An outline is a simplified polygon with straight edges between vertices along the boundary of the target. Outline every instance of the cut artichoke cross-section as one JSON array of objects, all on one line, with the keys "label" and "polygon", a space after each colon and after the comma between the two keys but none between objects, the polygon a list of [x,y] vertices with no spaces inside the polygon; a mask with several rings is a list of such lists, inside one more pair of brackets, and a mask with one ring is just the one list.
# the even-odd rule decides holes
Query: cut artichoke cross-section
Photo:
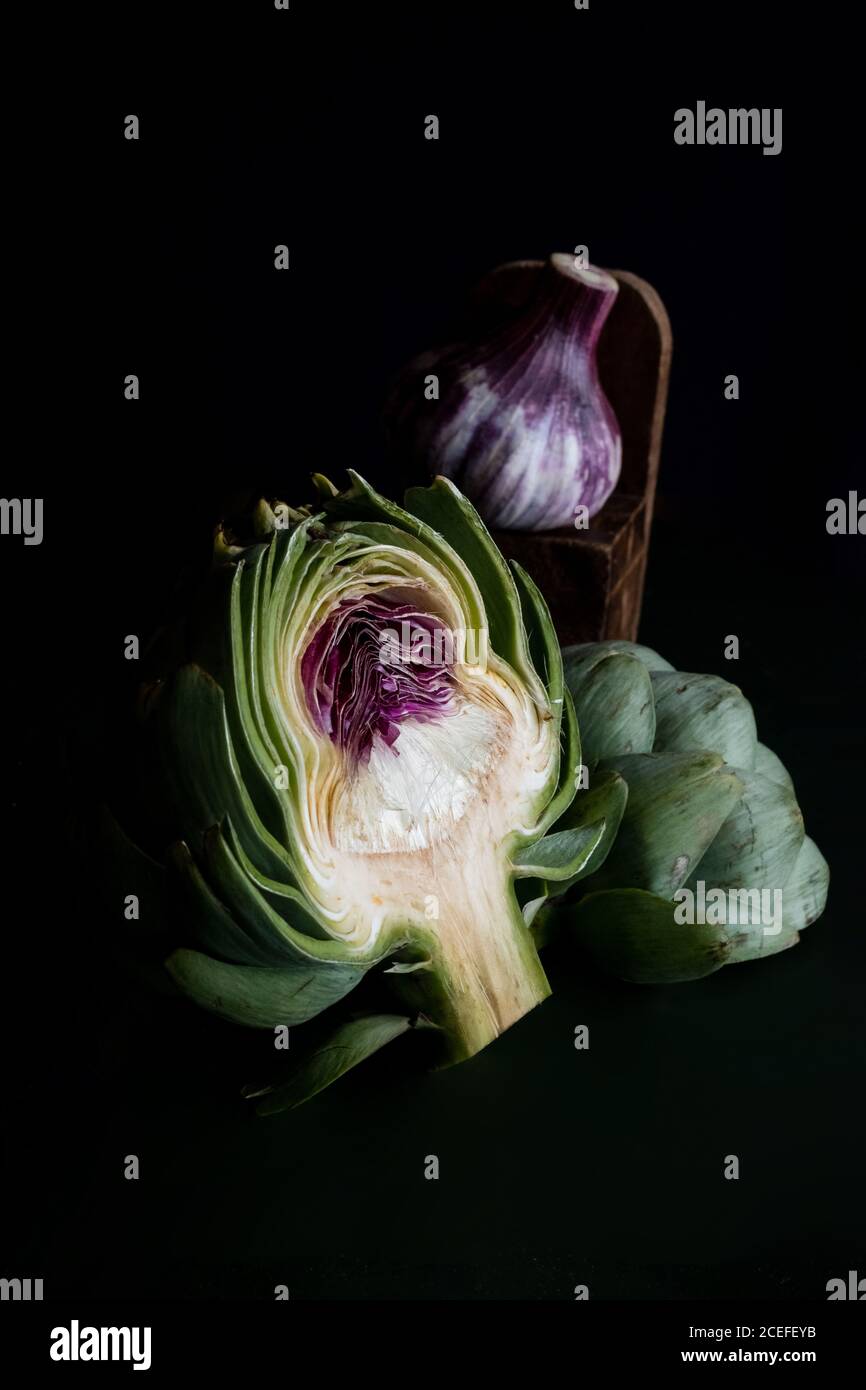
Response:
[{"label": "cut artichoke cross-section", "polygon": [[550,992],[514,892],[510,856],[515,846],[539,838],[541,816],[556,789],[559,767],[559,725],[540,677],[529,665],[521,678],[490,646],[484,603],[467,573],[457,583],[418,539],[407,549],[400,529],[389,518],[370,537],[362,521],[340,531],[332,542],[335,563],[321,569],[321,582],[301,596],[276,658],[294,737],[297,785],[303,785],[306,814],[295,817],[294,854],[316,911],[350,953],[365,957],[401,942],[430,963],[411,982],[412,992],[447,1035],[449,1055],[468,1055],[482,1047]]},{"label": "cut artichoke cross-section", "polygon": [[[407,494],[405,509],[389,503],[354,474],[351,489],[339,495],[319,478],[323,507],[317,515],[259,508],[254,542],[244,546],[223,533],[217,539],[218,575],[201,640],[191,646],[197,664],[178,673],[163,703],[164,759],[183,839],[173,856],[196,908],[196,940],[173,954],[169,965],[179,986],[205,1006],[254,1025],[302,1021],[343,998],[373,965],[378,966],[404,1011],[438,1026],[448,1061],[474,1054],[550,993],[530,928],[532,906],[585,872],[606,854],[615,825],[596,795],[570,812],[580,751],[572,703],[563,683],[560,653],[545,604],[527,575],[505,563],[471,505],[445,480]],[[222,639],[213,641],[215,609]]]}]

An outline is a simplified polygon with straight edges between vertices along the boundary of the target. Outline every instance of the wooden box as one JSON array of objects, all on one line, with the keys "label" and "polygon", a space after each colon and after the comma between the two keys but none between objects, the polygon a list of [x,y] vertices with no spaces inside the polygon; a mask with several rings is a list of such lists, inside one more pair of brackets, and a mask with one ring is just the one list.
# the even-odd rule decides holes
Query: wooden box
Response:
[{"label": "wooden box", "polygon": [[[516,559],[535,580],[549,604],[561,644],[616,638],[637,639],[667,395],[672,343],[669,319],[657,292],[644,280],[626,271],[611,271],[621,287],[599,340],[598,361],[601,383],[616,415],[622,434],[622,471],[616,490],[584,531],[565,528],[544,532],[494,531],[495,540],[506,557]],[[543,262],[523,261],[501,267],[483,280],[475,294],[474,308],[493,323],[503,311],[518,308],[528,300]]]}]

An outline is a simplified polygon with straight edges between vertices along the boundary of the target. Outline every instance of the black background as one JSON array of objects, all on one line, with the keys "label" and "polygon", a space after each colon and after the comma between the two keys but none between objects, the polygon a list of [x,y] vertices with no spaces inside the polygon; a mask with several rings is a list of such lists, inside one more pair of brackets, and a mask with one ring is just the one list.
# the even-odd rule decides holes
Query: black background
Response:
[{"label": "black background", "polygon": [[[861,382],[859,232],[850,222],[856,162],[843,85],[829,109],[787,72],[786,47],[797,27],[784,6],[570,5],[417,7],[411,17],[294,0],[288,15],[263,5],[199,14],[191,37],[154,9],[108,31],[112,62],[80,68],[63,115],[61,169],[45,171],[52,215],[36,236],[65,248],[45,318],[35,313],[11,372],[28,406],[28,444],[3,495],[45,496],[44,545],[2,539],[6,672],[4,928],[4,1275],[43,1276],[47,1295],[267,1298],[283,1282],[296,1298],[567,1298],[584,1282],[593,1298],[823,1297],[826,1280],[866,1266],[862,1202],[863,1128],[863,538],[826,535],[826,501],[864,483],[857,398]],[[419,1078],[407,1057],[378,1058],[295,1114],[255,1121],[237,1093],[261,1069],[272,1045],[154,993],[120,969],[91,885],[100,868],[75,832],[101,793],[106,769],[81,761],[82,731],[107,717],[124,680],[123,636],[148,632],[169,604],[180,569],[201,554],[228,499],[246,491],[306,500],[308,473],[354,467],[399,494],[381,459],[379,408],[392,370],[443,334],[471,284],[494,264],[586,243],[594,264],[633,270],[657,287],[673,321],[674,360],[641,638],[684,669],[713,671],[739,682],[754,703],[761,735],[793,770],[808,829],[828,857],[833,875],[827,913],[795,950],[688,985],[647,989],[615,983],[565,952],[549,964],[555,996],[468,1065]],[[673,111],[707,104],[784,108],[784,149],[675,147]],[[43,333],[55,344],[63,384],[33,385],[46,369]],[[742,641],[737,670],[721,656],[727,633]],[[126,373],[140,374],[142,400],[122,400]],[[273,246],[290,245],[291,271],[273,270]],[[723,1180],[724,1156],[740,1155],[741,1180]],[[140,116],[141,141],[123,140],[123,118]],[[726,373],[739,374],[741,400],[723,400]],[[590,1025],[590,1051],[573,1050],[576,1024]],[[424,1181],[424,1156],[438,1154],[441,1181]],[[142,1179],[124,1181],[123,1156],[135,1153]],[[422,138],[427,114],[440,116],[439,142]]]}]

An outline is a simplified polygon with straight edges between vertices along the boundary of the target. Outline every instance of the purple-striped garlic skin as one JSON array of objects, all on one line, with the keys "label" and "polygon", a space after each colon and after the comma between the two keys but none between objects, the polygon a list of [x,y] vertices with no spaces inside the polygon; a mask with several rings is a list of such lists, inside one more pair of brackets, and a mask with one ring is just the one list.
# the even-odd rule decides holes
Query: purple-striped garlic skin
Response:
[{"label": "purple-striped garlic skin", "polygon": [[[468,496],[491,528],[539,531],[574,525],[579,506],[594,517],[615,488],[621,469],[621,438],[618,424],[598,378],[596,348],[601,329],[619,290],[615,278],[594,267],[576,267],[571,256],[554,254],[540,272],[531,304],[489,337],[421,355],[405,370],[395,388],[389,411],[392,442],[401,453],[422,462],[431,474],[448,476]],[[426,400],[422,381],[432,372],[439,378],[439,400]]]}]

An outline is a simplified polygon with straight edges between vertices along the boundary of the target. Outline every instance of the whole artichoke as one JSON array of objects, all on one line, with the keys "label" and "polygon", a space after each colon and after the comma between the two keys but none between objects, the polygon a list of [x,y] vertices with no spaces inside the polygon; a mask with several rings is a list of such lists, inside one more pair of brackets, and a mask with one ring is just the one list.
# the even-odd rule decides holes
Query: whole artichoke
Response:
[{"label": "whole artichoke", "polygon": [[575,702],[590,788],[596,778],[618,774],[628,786],[628,799],[615,844],[577,903],[563,906],[558,924],[547,910],[537,925],[547,931],[567,920],[599,964],[626,979],[646,983],[682,981],[702,977],[727,964],[758,959],[795,945],[801,931],[822,915],[828,891],[829,869],[817,846],[806,835],[791,778],[777,756],[758,741],[752,707],[736,686],[716,676],[681,673],[651,649],[622,640],[573,646],[563,651],[565,678]]}]

